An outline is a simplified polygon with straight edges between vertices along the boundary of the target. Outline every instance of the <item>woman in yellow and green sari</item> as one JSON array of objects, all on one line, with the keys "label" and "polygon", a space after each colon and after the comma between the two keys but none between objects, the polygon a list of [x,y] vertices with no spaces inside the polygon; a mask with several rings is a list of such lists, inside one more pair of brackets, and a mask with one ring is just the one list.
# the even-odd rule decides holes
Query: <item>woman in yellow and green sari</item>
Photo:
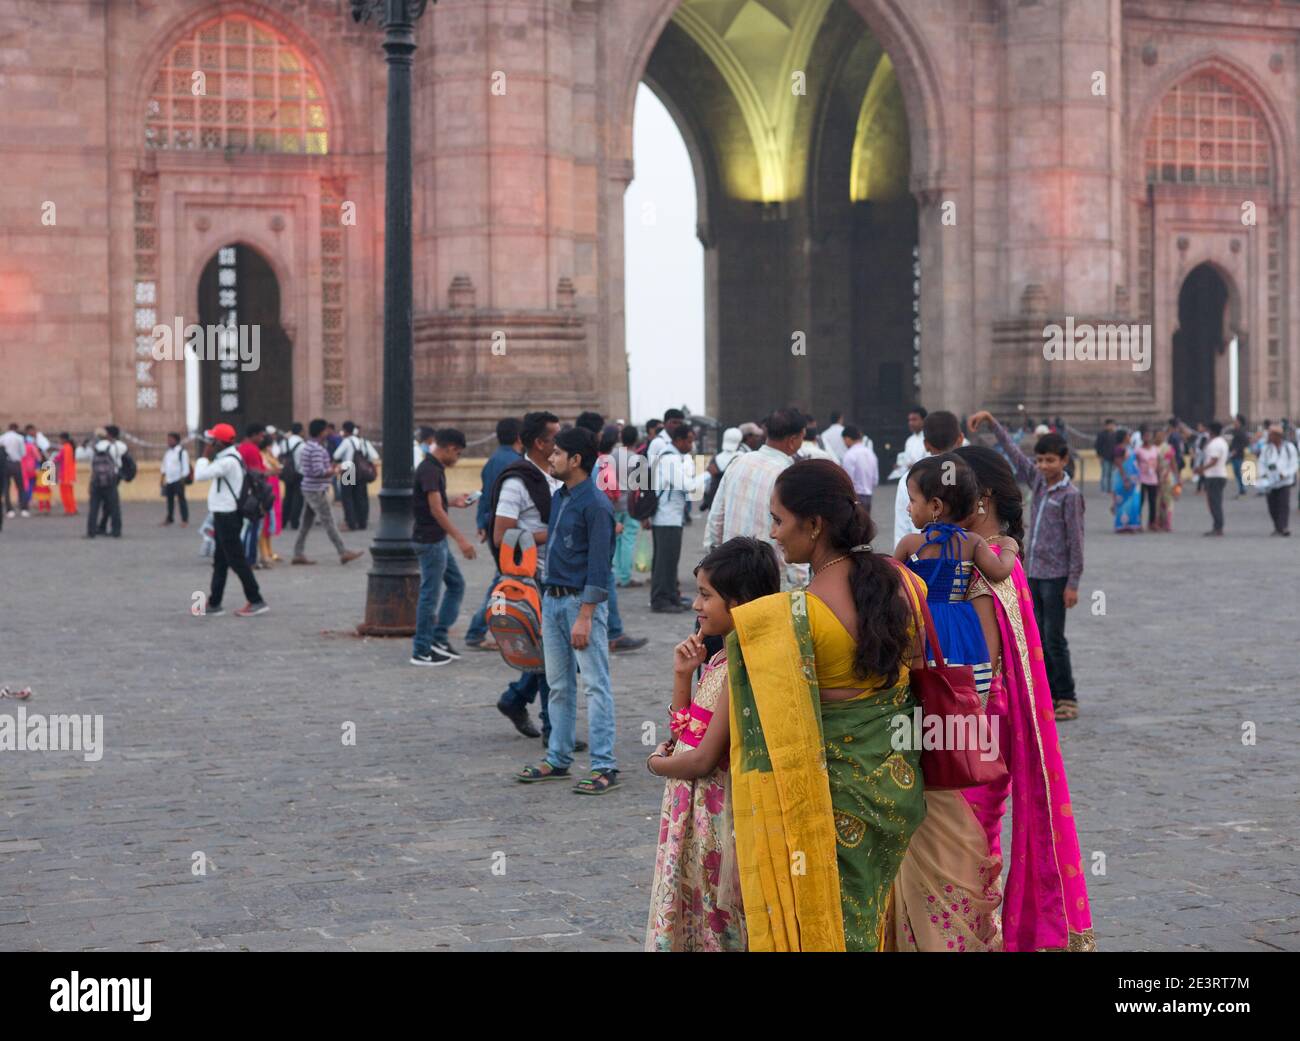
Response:
[{"label": "woman in yellow and green sari", "polygon": [[909,666],[918,653],[916,616],[895,564],[869,550],[875,529],[843,468],[828,460],[808,460],[792,464],[777,480],[771,500],[772,534],[788,563],[810,563],[813,574],[809,589],[770,595],[732,609],[735,630],[728,638],[733,819],[742,895],[751,950],[880,950],[892,883],[925,809],[918,751],[894,749],[891,737],[909,730],[915,703],[909,685]]}]

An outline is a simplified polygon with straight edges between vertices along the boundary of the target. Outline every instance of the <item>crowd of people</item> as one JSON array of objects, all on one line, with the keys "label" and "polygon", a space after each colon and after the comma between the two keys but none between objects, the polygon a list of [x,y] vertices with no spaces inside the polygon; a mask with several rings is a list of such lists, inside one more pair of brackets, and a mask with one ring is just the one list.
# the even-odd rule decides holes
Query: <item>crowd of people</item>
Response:
[{"label": "crowd of people", "polygon": [[1245,416],[1238,414],[1227,428],[1217,421],[1198,422],[1194,430],[1174,416],[1165,426],[1138,425],[1132,432],[1107,419],[1093,446],[1101,465],[1101,489],[1113,495],[1114,531],[1124,534],[1173,531],[1174,507],[1183,494],[1184,475],[1191,471],[1196,493],[1205,495],[1212,526],[1206,537],[1224,536],[1223,498],[1231,476],[1240,499],[1252,492],[1265,498],[1274,536],[1289,537],[1290,502],[1300,469],[1296,427],[1285,419],[1277,423],[1266,419],[1252,434]]},{"label": "crowd of people", "polygon": [[[414,442],[413,543],[421,575],[410,664],[445,667],[464,655],[451,641],[468,589],[457,561],[490,552],[494,573],[468,620],[463,648],[499,654],[518,671],[496,700],[499,711],[522,736],[543,741],[543,754],[513,775],[519,783],[569,782],[577,795],[601,796],[620,786],[610,657],[647,643],[624,630],[617,598],[641,587],[651,613],[694,615],[693,631],[675,646],[667,731],[644,765],[665,781],[646,941],[647,950],[1094,950],[1086,887],[1056,727],[1080,714],[1065,626],[1084,569],[1084,498],[1064,422],[1010,430],[987,412],[911,411],[897,475],[891,542],[874,549],[880,463],[871,439],[836,412],[824,429],[794,406],[723,432],[717,453],[697,469],[696,426],[676,408],[640,428],[585,411],[568,424],[544,409],[499,420],[477,493],[449,495],[447,474],[469,446],[460,429],[421,427]],[[356,425],[317,419],[288,428],[212,426],[195,461],[178,435],[169,436],[158,476],[168,524],[188,525],[187,484],[210,481],[203,532],[214,562],[206,614],[220,616],[229,571],[242,583],[245,617],[268,611],[254,571],[280,561],[272,540],[285,526],[298,529],[291,564],[310,565],[305,540],[320,523],[344,565],[362,554],[346,549],[334,520],[332,495],[351,530],[365,530],[378,453]],[[1227,469],[1267,490],[1276,534],[1284,535],[1298,465],[1293,428],[1267,422],[1252,440],[1239,416],[1227,438],[1218,423],[1127,431],[1108,421],[1095,446],[1120,530],[1167,531],[1189,466],[1220,533]],[[119,484],[137,470],[119,430],[105,426],[78,449],[66,433],[56,450],[33,427],[0,435],[7,504],[11,483],[24,514],[43,488],[73,483],[79,460],[92,467],[87,536],[121,535]],[[684,527],[696,512],[706,527],[691,594],[679,586]],[[954,739],[938,690],[966,707],[980,755]],[[1001,823],[1009,806],[1015,855],[1002,883]],[[577,736],[578,673],[588,705],[587,742]],[[474,540],[452,517],[474,507]],[[587,750],[590,767],[578,777],[574,757]],[[1253,450],[1254,475],[1235,462]]]}]

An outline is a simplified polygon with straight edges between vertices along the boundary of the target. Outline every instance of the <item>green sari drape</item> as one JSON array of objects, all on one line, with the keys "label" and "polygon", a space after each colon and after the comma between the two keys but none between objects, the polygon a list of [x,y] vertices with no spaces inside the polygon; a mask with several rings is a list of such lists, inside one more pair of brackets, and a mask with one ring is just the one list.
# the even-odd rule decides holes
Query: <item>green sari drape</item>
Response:
[{"label": "green sari drape", "polygon": [[764,597],[734,609],[735,631],[728,639],[733,810],[741,885],[751,950],[880,950],[889,893],[911,837],[926,813],[917,751],[894,751],[890,721],[901,713],[909,722],[915,704],[905,670],[896,686],[847,701],[820,703],[814,648],[803,591]]}]

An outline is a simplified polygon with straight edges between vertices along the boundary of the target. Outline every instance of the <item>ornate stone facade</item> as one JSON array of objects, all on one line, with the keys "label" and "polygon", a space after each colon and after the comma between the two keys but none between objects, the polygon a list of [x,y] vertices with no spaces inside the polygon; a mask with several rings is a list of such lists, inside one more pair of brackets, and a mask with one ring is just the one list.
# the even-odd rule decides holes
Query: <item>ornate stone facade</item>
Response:
[{"label": "ornate stone facade", "polygon": [[[1290,189],[1300,116],[1300,4],[1238,0],[441,0],[420,22],[415,63],[414,218],[417,418],[485,431],[496,416],[532,406],[626,414],[623,193],[633,175],[631,127],[636,86],[647,81],[677,118],[695,165],[705,257],[707,410],[734,423],[788,401],[846,409],[873,431],[892,432],[908,404],[1062,414],[1084,427],[1110,412],[1129,422],[1184,411],[1226,416],[1234,338],[1241,409],[1256,418],[1300,412],[1300,241]],[[198,321],[201,275],[223,246],[242,244],[266,260],[289,345],[292,415],[257,417],[276,423],[326,413],[377,429],[380,400],[385,69],[376,28],[353,26],[343,0],[101,0],[80,5],[0,0],[0,144],[7,180],[0,206],[0,416],[76,430],[111,420],[147,439],[184,426],[196,394],[183,363],[147,360],[147,319]],[[1044,328],[1150,324],[1151,364],[1044,358]]]}]

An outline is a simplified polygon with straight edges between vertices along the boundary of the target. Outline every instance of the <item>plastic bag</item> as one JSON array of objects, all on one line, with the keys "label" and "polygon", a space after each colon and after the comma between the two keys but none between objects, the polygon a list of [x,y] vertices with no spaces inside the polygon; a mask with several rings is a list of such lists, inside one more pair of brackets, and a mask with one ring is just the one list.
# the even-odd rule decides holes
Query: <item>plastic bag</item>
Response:
[{"label": "plastic bag", "polygon": [[634,569],[639,572],[648,573],[651,569],[653,558],[653,543],[649,527],[644,525],[638,534],[636,546],[634,553]]}]

